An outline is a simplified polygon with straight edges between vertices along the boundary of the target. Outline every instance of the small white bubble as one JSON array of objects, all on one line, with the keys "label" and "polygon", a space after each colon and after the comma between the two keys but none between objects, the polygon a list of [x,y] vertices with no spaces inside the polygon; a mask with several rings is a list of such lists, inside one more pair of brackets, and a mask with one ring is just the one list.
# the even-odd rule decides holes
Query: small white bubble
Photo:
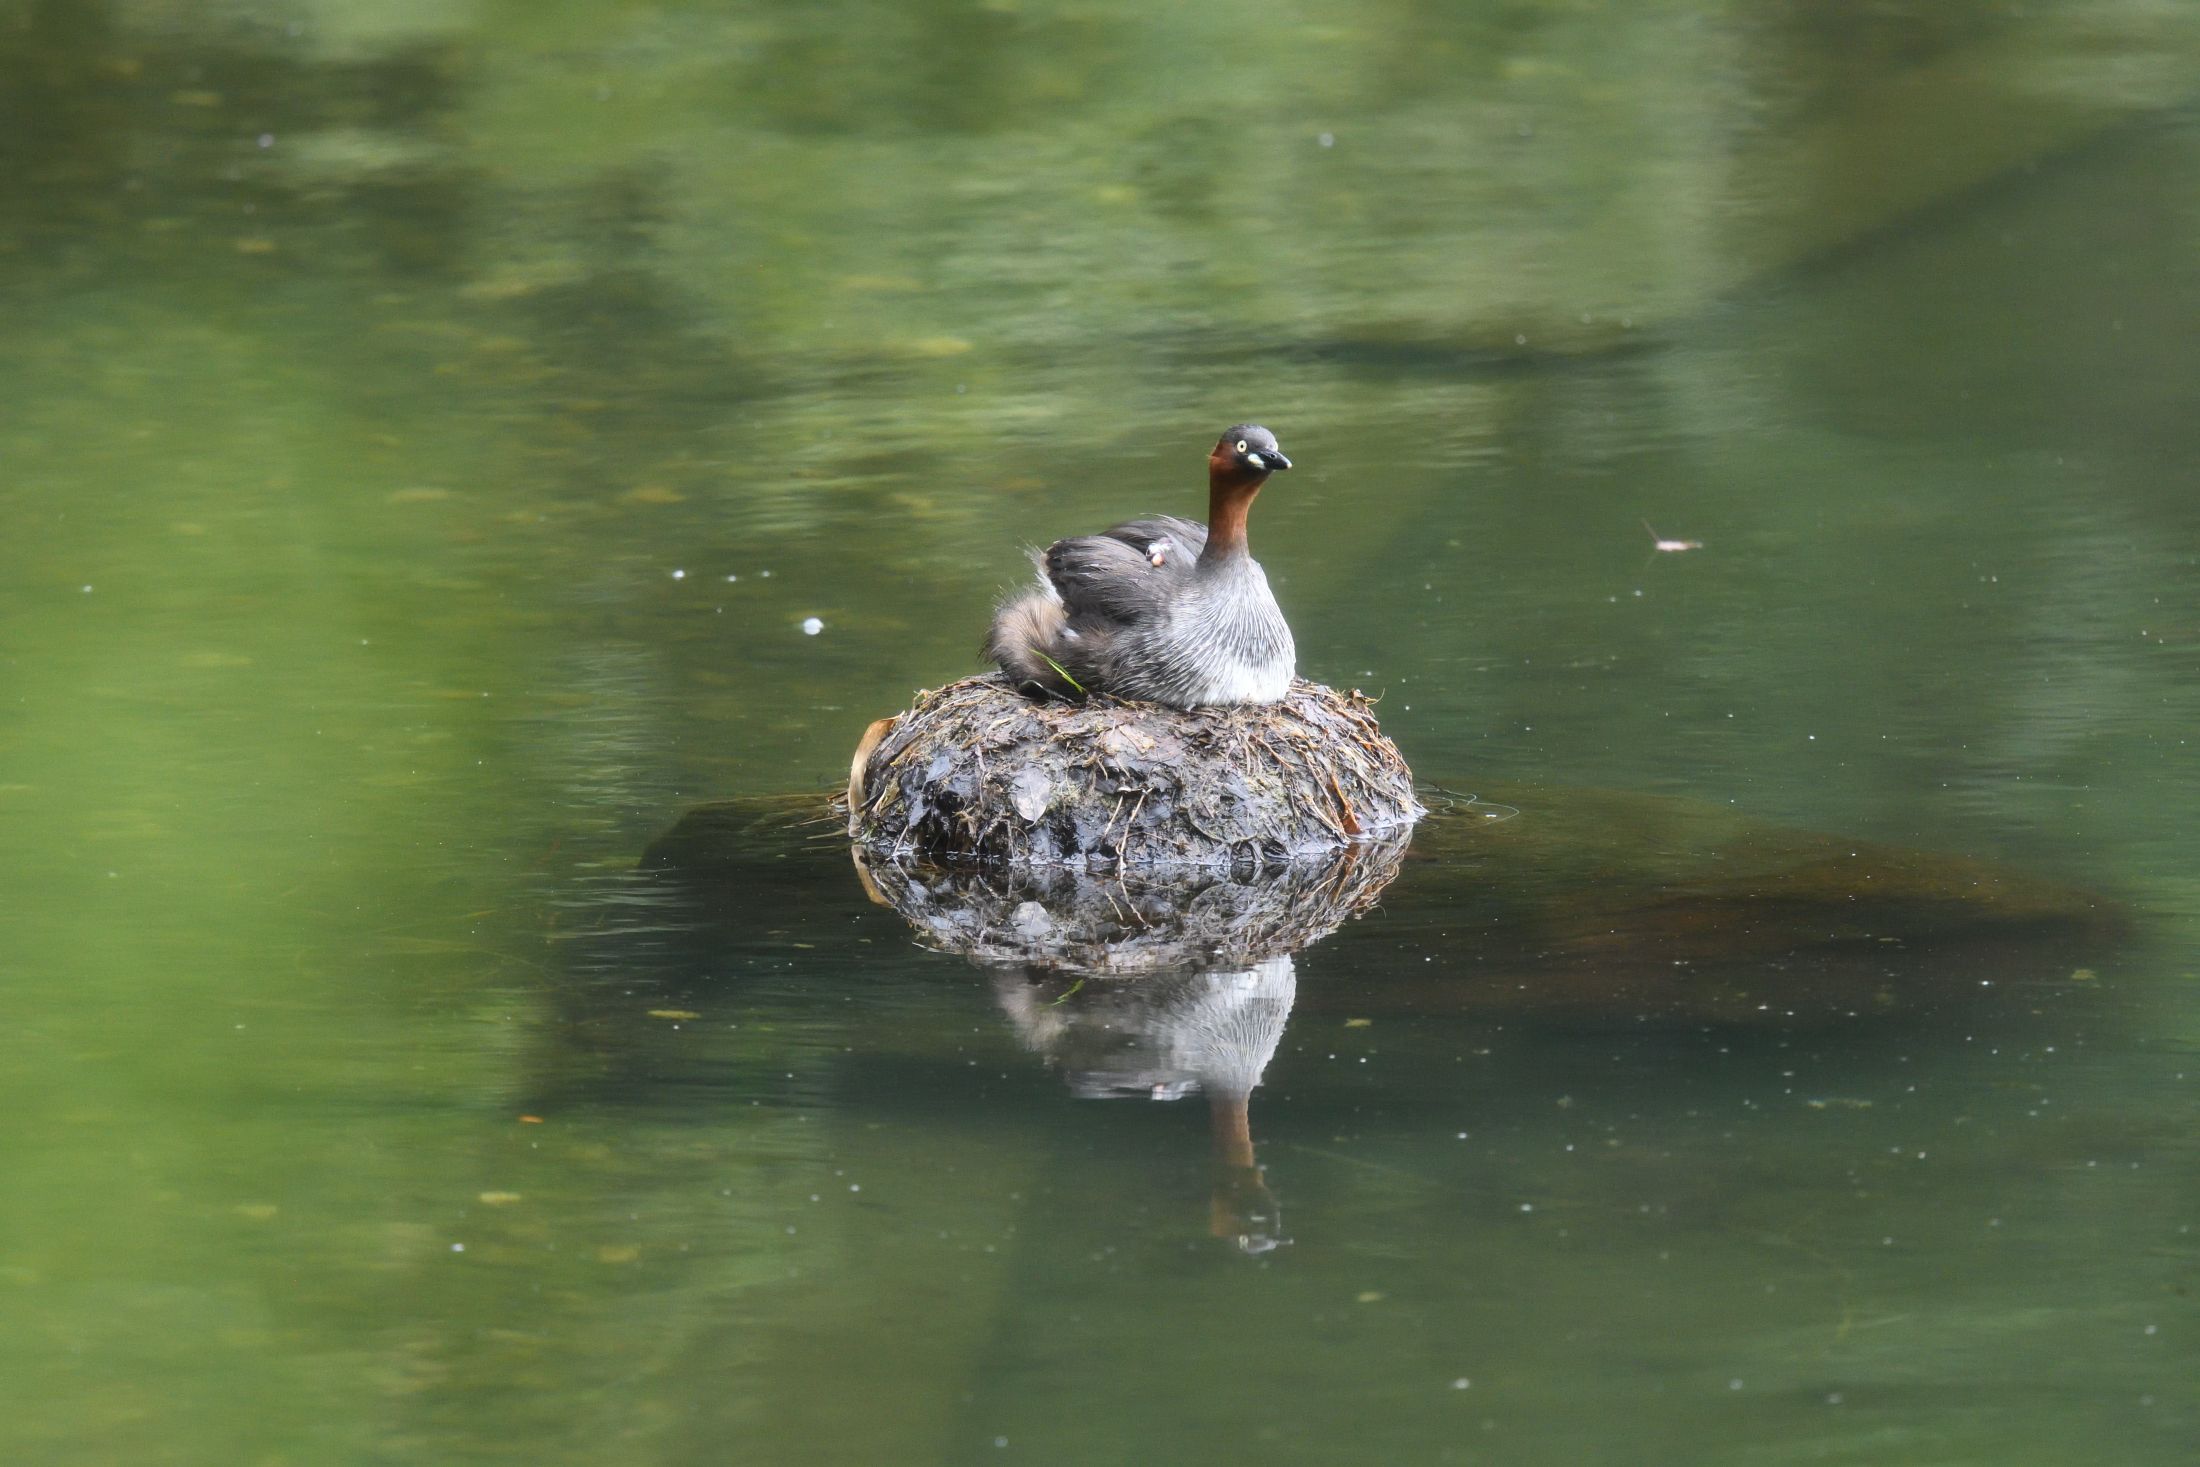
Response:
[{"label": "small white bubble", "polygon": [[454,1243],[450,1245],[450,1250],[454,1253],[463,1253],[466,1246],[462,1243]]},{"label": "small white bubble", "polygon": [[724,579],[728,583],[736,583],[740,580],[738,574],[727,574]]},{"label": "small white bubble", "polygon": [[89,594],[93,592],[94,588],[92,584],[84,584],[81,588],[81,592],[85,594]]},{"label": "small white bubble", "polygon": [[1744,1387],[1744,1381],[1740,1378],[1733,1378],[1728,1381],[1727,1386],[1730,1391],[1741,1391]]},{"label": "small white bubble", "polygon": [[1318,135],[1317,141],[1319,146],[1325,149],[1333,148],[1335,141],[1334,135],[1328,132],[1323,132]]},{"label": "small white bubble", "polygon": [[685,579],[686,573],[684,569],[674,569],[671,573],[671,578],[677,581]]},{"label": "small white bubble", "polygon": [[824,628],[824,624],[820,618],[813,616],[805,619],[801,624],[801,629],[805,635],[815,636],[821,633]]},{"label": "small white bubble", "polygon": [[257,141],[258,147],[264,150],[272,147],[275,140],[273,133],[263,133],[258,136]]},{"label": "small white bubble", "polygon": [[1468,1390],[1471,1386],[1471,1379],[1462,1377],[1454,1379],[1451,1383],[1451,1388],[1455,1390]]}]

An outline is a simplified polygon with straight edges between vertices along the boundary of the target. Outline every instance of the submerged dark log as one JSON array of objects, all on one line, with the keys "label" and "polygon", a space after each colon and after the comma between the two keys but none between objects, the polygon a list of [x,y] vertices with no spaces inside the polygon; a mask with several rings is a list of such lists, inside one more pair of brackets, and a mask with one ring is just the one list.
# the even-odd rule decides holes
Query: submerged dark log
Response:
[{"label": "submerged dark log", "polygon": [[1369,699],[1301,680],[1276,704],[1182,710],[1097,696],[1082,703],[1034,702],[994,677],[980,677],[921,694],[909,711],[873,727],[857,753],[849,787],[848,832],[861,846],[948,863],[1118,869],[1196,867],[1256,870],[1409,827],[1422,813],[1403,757],[1376,724]]},{"label": "submerged dark log", "polygon": [[[1680,1069],[1708,1052],[1685,1037],[1706,1029],[1765,1071],[1808,1057],[1814,1083],[1838,1095],[1875,1063],[2029,1039],[2050,1013],[2064,1030],[2110,998],[2126,914],[2097,894],[1984,863],[1767,825],[1725,808],[1652,796],[1529,788],[1451,799],[1412,831],[1412,859],[1397,864],[1407,831],[1259,871],[951,865],[855,848],[861,895],[821,800],[703,806],[658,840],[602,903],[604,936],[568,947],[570,963],[593,951],[599,981],[569,988],[560,1073],[605,1081],[622,1105],[653,1091],[686,1105],[695,1086],[774,1085],[793,1070],[772,1046],[809,1042],[818,1022],[838,1025],[847,1089],[904,1124],[910,1074],[962,1077],[971,1063],[968,1002],[950,974],[898,955],[911,929],[924,947],[973,959],[1017,1038],[1080,1096],[1206,1097],[1213,1157],[1208,1231],[1253,1254],[1284,1241],[1281,1214],[1256,1157],[1254,1104],[1288,1023],[1316,1033],[1371,1024],[1400,1055],[1405,1115],[1419,1098],[1467,1104],[1495,1124],[1551,1103],[1550,1065],[1601,1072],[1614,1056],[1604,1038],[1565,1049],[1560,1035],[1622,1030]],[[939,1007],[920,1011],[909,996],[945,977]],[[667,1043],[665,1017],[697,1018]],[[972,1087],[968,1105],[994,1105],[994,1091]],[[1773,1030],[1752,1049],[1742,1030]]]}]

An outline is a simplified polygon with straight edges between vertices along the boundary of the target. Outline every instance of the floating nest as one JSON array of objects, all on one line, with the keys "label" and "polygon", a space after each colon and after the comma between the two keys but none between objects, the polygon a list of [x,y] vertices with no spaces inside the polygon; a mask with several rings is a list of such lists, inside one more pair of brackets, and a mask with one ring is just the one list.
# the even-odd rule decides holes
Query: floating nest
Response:
[{"label": "floating nest", "polygon": [[1376,723],[1370,700],[1300,679],[1280,703],[1184,710],[1099,696],[1080,703],[1032,701],[993,675],[922,693],[907,712],[872,725],[854,758],[847,800],[848,834],[875,852],[952,864],[1058,866],[1091,869],[1206,867],[1255,872],[1407,827],[1422,814],[1405,761]]}]

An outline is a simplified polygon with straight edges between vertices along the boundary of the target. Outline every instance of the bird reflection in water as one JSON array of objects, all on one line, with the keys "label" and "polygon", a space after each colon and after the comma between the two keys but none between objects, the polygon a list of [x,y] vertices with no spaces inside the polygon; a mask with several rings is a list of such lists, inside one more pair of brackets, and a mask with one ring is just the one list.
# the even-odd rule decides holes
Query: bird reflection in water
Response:
[{"label": "bird reflection in water", "polygon": [[1249,1101],[1279,1045],[1296,996],[1294,953],[1373,905],[1397,872],[1405,844],[1403,836],[1245,873],[1206,871],[1101,875],[1062,869],[964,871],[918,868],[855,854],[858,868],[873,899],[898,911],[931,946],[963,955],[993,972],[996,1000],[1024,1044],[1062,1074],[1073,1094],[1090,1099],[1134,1097],[1173,1102],[1203,1093],[1209,1108],[1214,1161],[1209,1230],[1247,1254],[1263,1254],[1284,1243],[1278,1206],[1255,1156]]},{"label": "bird reflection in water", "polygon": [[994,981],[995,996],[1025,1045],[1061,1072],[1073,1093],[1087,1099],[1142,1097],[1170,1102],[1203,1093],[1208,1101],[1213,1143],[1214,1188],[1209,1227],[1248,1253],[1263,1253],[1288,1240],[1280,1234],[1277,1205],[1255,1158],[1248,1103],[1280,1041],[1295,997],[1294,959],[1282,954],[1242,968],[1091,981],[1041,969],[999,973]]}]

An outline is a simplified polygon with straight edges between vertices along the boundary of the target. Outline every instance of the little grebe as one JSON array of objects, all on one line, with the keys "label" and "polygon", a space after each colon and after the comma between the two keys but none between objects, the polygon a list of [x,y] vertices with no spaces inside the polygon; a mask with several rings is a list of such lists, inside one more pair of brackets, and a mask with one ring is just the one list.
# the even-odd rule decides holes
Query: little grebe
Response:
[{"label": "little grebe", "polygon": [[1274,702],[1284,698],[1295,672],[1294,642],[1261,568],[1247,551],[1246,524],[1250,506],[1271,473],[1292,467],[1267,428],[1249,424],[1229,428],[1209,455],[1210,513],[1208,526],[1167,515],[1121,523],[1099,535],[1057,541],[1039,556],[1040,586],[1005,600],[996,614],[984,651],[1018,684],[1064,695],[1100,692],[1179,707]]}]

